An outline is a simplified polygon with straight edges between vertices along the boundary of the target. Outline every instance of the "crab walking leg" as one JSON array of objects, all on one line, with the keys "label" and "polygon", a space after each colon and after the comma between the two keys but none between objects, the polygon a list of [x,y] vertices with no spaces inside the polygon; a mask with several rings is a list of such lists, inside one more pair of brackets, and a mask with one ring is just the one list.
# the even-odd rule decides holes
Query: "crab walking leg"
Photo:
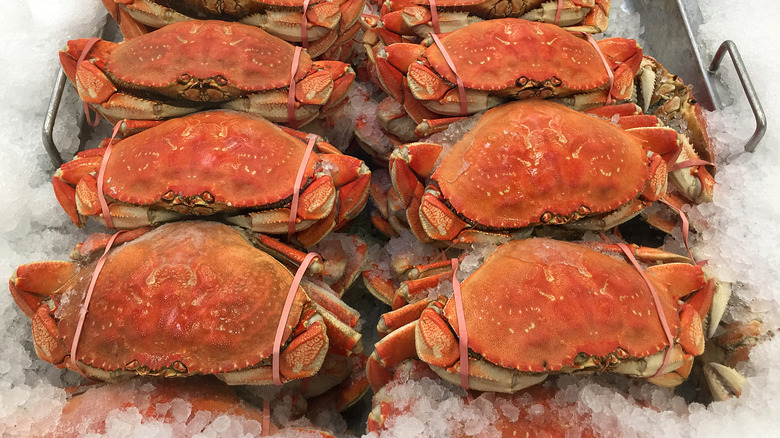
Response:
[{"label": "crab walking leg", "polygon": [[369,383],[375,392],[389,382],[393,375],[393,368],[402,363],[408,359],[416,357],[415,342],[415,333],[416,321],[403,326],[387,335],[375,345],[375,350],[370,356],[367,363],[366,371]]},{"label": "crab walking leg", "polygon": [[119,2],[116,0],[101,0],[109,13],[119,26],[122,34],[125,39],[131,39],[145,34],[149,32],[147,26],[135,20],[131,14],[126,9],[119,6]]}]

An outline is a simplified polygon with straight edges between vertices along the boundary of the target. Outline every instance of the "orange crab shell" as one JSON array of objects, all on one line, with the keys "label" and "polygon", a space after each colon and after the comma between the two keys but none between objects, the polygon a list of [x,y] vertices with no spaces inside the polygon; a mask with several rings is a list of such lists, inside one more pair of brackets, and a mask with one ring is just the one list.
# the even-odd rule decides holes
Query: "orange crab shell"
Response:
[{"label": "orange crab shell", "polygon": [[[461,283],[465,319],[467,323],[469,348],[490,362],[505,368],[534,372],[558,371],[573,363],[580,352],[599,359],[615,355],[621,358],[650,356],[669,346],[660,322],[649,288],[634,267],[620,260],[575,244],[547,239],[529,239],[509,242],[500,247],[483,266]],[[675,299],[656,281],[655,286],[671,332],[677,333],[681,324]],[[454,300],[449,300],[442,313],[457,334],[458,326]]]},{"label": "orange crab shell", "polygon": [[[167,233],[153,231],[111,251],[97,280],[77,351],[79,361],[102,370],[122,370],[132,366],[154,370],[173,368],[177,362],[184,365],[188,374],[216,374],[248,368],[271,356],[276,327],[292,278],[290,271],[274,258],[250,245],[240,231],[214,222],[191,222],[165,225],[156,230],[166,229]],[[82,298],[92,277],[94,263],[81,270],[64,286],[57,310],[58,330],[69,349],[73,340]],[[282,338],[288,339],[309,300],[299,286]],[[324,345],[310,345],[312,349],[328,347]]]},{"label": "orange crab shell", "polygon": [[[233,98],[243,93],[288,87],[290,83],[290,73],[295,47],[281,39],[255,27],[220,21],[188,21],[172,24],[139,38],[129,40],[117,45],[108,55],[105,66],[106,70],[118,79],[138,87],[150,88],[163,94],[176,97],[181,94],[177,91],[193,79],[225,81],[227,95],[222,100]],[[301,53],[295,80],[302,79],[311,68],[312,62],[308,54]]]},{"label": "orange crab shell", "polygon": [[[285,133],[277,126],[261,118],[244,113],[229,111],[210,111],[172,120],[123,140],[114,146],[106,167],[104,189],[108,196],[119,201],[140,205],[149,205],[159,201],[168,191],[183,197],[201,196],[205,191],[213,195],[214,205],[237,208],[262,206],[282,201],[291,196],[296,176],[306,148],[306,143]],[[303,183],[313,176],[315,163],[321,159],[312,153],[305,168]]]},{"label": "orange crab shell", "polygon": [[443,196],[460,215],[484,225],[499,228],[520,228],[538,222],[545,213],[567,216],[574,212],[593,214],[612,211],[637,196],[650,176],[647,153],[636,139],[622,129],[603,121],[554,103],[543,101],[516,101],[498,107],[485,113],[474,128],[450,151],[432,177],[438,184]]},{"label": "orange crab shell", "polygon": [[[590,43],[554,25],[509,18],[492,20],[475,23],[441,38],[442,44],[457,66],[458,73],[466,88],[482,90],[501,90],[515,86],[521,87],[523,78],[528,82],[551,81],[560,91],[555,93],[561,95],[596,89],[605,85],[608,79],[603,62]],[[438,45],[433,44],[425,50],[423,57],[435,72],[453,85],[457,82],[456,77],[448,66]],[[493,42],[494,46],[485,46],[486,42]]]}]

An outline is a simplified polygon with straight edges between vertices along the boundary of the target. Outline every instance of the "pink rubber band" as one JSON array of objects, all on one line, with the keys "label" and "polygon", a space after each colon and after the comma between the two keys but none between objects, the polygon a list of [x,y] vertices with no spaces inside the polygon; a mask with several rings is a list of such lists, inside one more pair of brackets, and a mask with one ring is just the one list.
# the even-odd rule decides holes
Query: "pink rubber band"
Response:
[{"label": "pink rubber band", "polygon": [[432,33],[431,36],[436,44],[440,50],[445,60],[449,67],[452,71],[456,78],[457,83],[460,102],[461,112],[462,116],[468,116],[465,88],[461,79],[457,72],[453,62],[447,51],[444,47],[437,35]]},{"label": "pink rubber band", "polygon": [[610,105],[612,101],[611,95],[614,83],[614,75],[603,53],[600,49],[595,39],[589,34],[582,32],[580,33],[585,36],[587,41],[594,47],[601,59],[604,65],[607,72],[609,78],[608,82],[609,86],[605,103],[605,105]]},{"label": "pink rubber band", "polygon": [[435,34],[441,33],[440,28],[437,9],[435,0],[428,0],[431,14],[431,23]]},{"label": "pink rubber band", "polygon": [[[86,57],[89,52],[96,43],[100,38],[96,37],[92,37],[87,43],[80,56],[76,64],[76,75],[78,75],[78,71],[79,67]],[[88,104],[84,101],[82,101],[85,115],[87,123],[91,126],[94,127],[98,125],[100,118],[100,114],[96,110],[95,113],[96,115],[94,121],[91,119],[89,110],[90,108]]]},{"label": "pink rubber band", "polygon": [[114,140],[123,121],[121,120],[115,124],[112,135],[105,152],[104,152],[100,167],[97,176],[97,185],[98,199],[100,204],[103,217],[107,228],[112,229],[114,228],[108,205],[105,199],[105,195],[103,189],[104,175],[108,160],[112,151]]},{"label": "pink rubber band", "polygon": [[270,401],[266,399],[263,399],[262,420],[262,427],[261,436],[268,436],[271,434],[270,427]]},{"label": "pink rubber band", "polygon": [[460,381],[461,387],[467,390],[469,389],[468,381],[469,373],[468,350],[468,337],[463,306],[460,284],[457,278],[457,271],[459,263],[457,258],[452,258],[451,263],[453,273],[452,277],[453,291],[453,297],[455,301],[456,316],[458,323],[459,348],[460,360]]},{"label": "pink rubber band", "polygon": [[320,256],[316,253],[308,253],[301,264],[296,273],[287,295],[285,303],[280,318],[275,336],[273,348],[272,363],[272,371],[274,384],[278,386],[282,384],[280,373],[280,361],[279,357],[282,338],[288,317],[299,285],[309,265],[314,258]]},{"label": "pink rubber band", "polygon": [[293,129],[297,129],[297,122],[295,118],[295,91],[296,87],[295,76],[299,65],[299,61],[302,49],[301,47],[296,46],[292,62],[288,95],[287,109],[288,115],[288,123]]},{"label": "pink rubber band", "polygon": [[557,8],[554,23],[556,26],[559,25],[560,20],[562,13],[563,0],[558,0],[557,3]]},{"label": "pink rubber band", "polygon": [[626,244],[620,243],[615,243],[624,253],[634,266],[649,287],[662,327],[669,343],[662,365],[652,377],[656,377],[660,375],[662,370],[664,370],[668,364],[674,342],[674,338],[669,327],[657,293],[654,287]]},{"label": "pink rubber band", "polygon": [[310,0],[304,0],[303,5],[303,15],[301,33],[302,40],[302,44],[303,48],[308,48],[308,29],[307,10]]},{"label": "pink rubber band", "polygon": [[310,156],[317,139],[316,135],[310,134],[308,136],[309,140],[297,173],[294,185],[290,209],[290,214],[288,222],[288,237],[291,237],[295,232],[295,222],[297,215],[297,210],[299,202],[299,193],[302,183],[302,181],[306,168]]},{"label": "pink rubber band", "polygon": [[691,159],[678,162],[672,165],[668,168],[668,172],[670,172],[681,169],[701,165],[710,165],[714,166],[714,164],[710,162],[704,160],[698,159]]},{"label": "pink rubber band", "polygon": [[689,255],[691,263],[695,264],[695,260],[690,250],[688,241],[689,231],[689,222],[685,213],[680,209],[665,199],[661,197],[659,200],[677,212],[681,219],[682,224],[681,228],[683,240],[684,245]]},{"label": "pink rubber band", "polygon": [[79,313],[79,318],[71,347],[70,360],[72,367],[84,377],[88,378],[77,362],[77,349],[86,316],[89,306],[99,274],[105,263],[108,253],[117,237],[127,231],[120,231],[111,236],[107,243],[103,254],[99,259],[95,267],[90,284],[87,291]]}]

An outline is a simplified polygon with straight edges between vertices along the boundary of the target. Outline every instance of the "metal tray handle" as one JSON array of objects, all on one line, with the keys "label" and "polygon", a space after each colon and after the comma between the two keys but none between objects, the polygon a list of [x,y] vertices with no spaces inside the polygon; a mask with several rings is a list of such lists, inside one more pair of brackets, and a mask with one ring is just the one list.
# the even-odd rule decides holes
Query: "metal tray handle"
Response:
[{"label": "metal tray handle", "polygon": [[53,131],[57,113],[61,100],[67,78],[62,68],[60,66],[57,77],[48,108],[47,109],[42,132],[43,144],[55,168],[59,168],[64,162],[61,155],[54,142],[53,137]]},{"label": "metal tray handle", "polygon": [[757,145],[765,134],[767,126],[766,117],[763,109],[759,101],[757,94],[748,74],[744,63],[734,42],[730,40],[726,40],[721,44],[707,70],[711,73],[715,73],[718,69],[725,53],[728,52],[731,58],[740,81],[756,120],[756,128],[752,136],[744,146],[744,150],[748,152],[754,152]]}]

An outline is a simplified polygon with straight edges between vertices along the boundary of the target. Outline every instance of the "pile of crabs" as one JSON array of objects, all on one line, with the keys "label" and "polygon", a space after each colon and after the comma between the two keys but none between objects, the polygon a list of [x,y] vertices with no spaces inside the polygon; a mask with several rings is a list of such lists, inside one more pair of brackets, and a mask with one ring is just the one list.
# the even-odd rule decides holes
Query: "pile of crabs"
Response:
[{"label": "pile of crabs", "polygon": [[[59,53],[62,66],[86,106],[114,126],[114,136],[62,165],[52,177],[56,198],[77,227],[91,219],[108,228],[75,247],[68,261],[34,262],[18,267],[9,282],[11,294],[29,319],[39,358],[106,384],[75,389],[54,436],[106,430],[103,423],[79,424],[81,404],[91,393],[105,410],[136,405],[144,416],[164,422],[189,421],[203,412],[233,415],[257,422],[256,435],[268,435],[283,427],[328,437],[349,432],[279,421],[269,414],[283,404],[294,420],[328,410],[345,411],[372,389],[375,395],[367,427],[381,435],[390,418],[403,415],[387,389],[406,381],[441,380],[463,388],[462,396],[528,409],[529,403],[552,403],[557,389],[540,382],[566,374],[618,373],[674,389],[693,374],[707,381],[710,400],[738,396],[745,379],[734,370],[761,333],[760,323],[721,325],[731,288],[688,251],[684,206],[712,202],[714,159],[701,112],[688,87],[629,38],[592,39],[609,25],[610,0],[581,0],[506,2],[467,0],[389,0],[369,6],[358,0],[219,1],[103,0],[124,34],[125,41],[73,40]],[[506,437],[540,428],[559,436],[577,416],[559,414],[532,428],[521,415],[503,416],[494,426]],[[360,290],[369,290],[386,312],[374,322],[344,301],[360,302]],[[684,236],[680,252],[639,245],[647,234]],[[362,344],[361,324],[376,324],[381,339],[373,346]],[[336,127],[346,125],[355,132],[349,142],[328,141]],[[185,400],[192,406],[186,419],[167,408],[172,400]],[[262,409],[236,396],[225,384],[242,388]],[[416,242],[401,251],[388,251],[399,238]],[[350,120],[350,107],[357,103],[370,110]],[[154,400],[133,401],[140,388]],[[361,275],[366,288],[350,288]]]}]

